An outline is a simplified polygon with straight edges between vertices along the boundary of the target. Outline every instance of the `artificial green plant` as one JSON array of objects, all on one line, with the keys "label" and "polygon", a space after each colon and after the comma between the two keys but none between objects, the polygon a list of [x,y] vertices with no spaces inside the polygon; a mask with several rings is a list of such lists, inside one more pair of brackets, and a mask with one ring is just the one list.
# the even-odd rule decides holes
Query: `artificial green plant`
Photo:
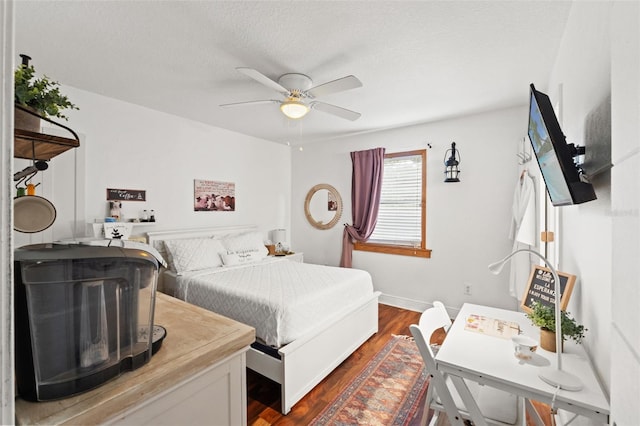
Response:
[{"label": "artificial green plant", "polygon": [[[555,332],[555,311],[553,306],[549,306],[534,302],[531,307],[532,311],[526,314],[533,324],[551,332]],[[581,343],[588,329],[579,323],[567,312],[561,310],[561,320],[562,340],[572,339],[577,343]]]},{"label": "artificial green plant", "polygon": [[66,109],[80,109],[69,101],[68,97],[60,93],[59,87],[59,83],[50,79],[46,75],[41,78],[36,78],[34,66],[22,63],[14,72],[15,90],[15,103],[24,106],[32,108],[40,114],[46,117],[55,117],[68,120],[68,117],[61,112]]}]

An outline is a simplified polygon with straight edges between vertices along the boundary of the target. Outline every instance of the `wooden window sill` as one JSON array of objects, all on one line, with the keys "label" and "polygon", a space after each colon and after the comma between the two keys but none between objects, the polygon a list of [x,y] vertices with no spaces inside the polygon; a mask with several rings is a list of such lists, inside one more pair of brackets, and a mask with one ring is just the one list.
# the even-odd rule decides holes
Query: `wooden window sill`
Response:
[{"label": "wooden window sill", "polygon": [[432,250],[424,248],[408,247],[396,246],[371,243],[364,243],[356,242],[354,245],[354,250],[400,255],[416,257],[430,258]]}]

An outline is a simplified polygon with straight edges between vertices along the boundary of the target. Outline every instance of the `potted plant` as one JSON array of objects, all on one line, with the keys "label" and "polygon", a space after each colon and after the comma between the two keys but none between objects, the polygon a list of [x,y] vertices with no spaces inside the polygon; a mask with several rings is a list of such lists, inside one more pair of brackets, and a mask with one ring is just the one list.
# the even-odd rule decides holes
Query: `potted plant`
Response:
[{"label": "potted plant", "polygon": [[30,129],[27,130],[39,131],[39,118],[32,114],[22,111],[27,108],[41,117],[55,117],[67,120],[69,118],[61,112],[66,109],[78,109],[78,107],[69,101],[68,97],[60,93],[59,83],[50,79],[46,75],[41,78],[36,78],[34,67],[27,62],[32,58],[25,55],[20,55],[23,60],[21,65],[16,69],[14,74],[15,96],[15,104],[22,108],[15,108],[16,116],[16,128],[26,128],[20,120],[31,117],[35,120],[35,125],[38,129],[34,129],[32,124]]},{"label": "potted plant", "polygon": [[[532,311],[526,314],[533,324],[541,328],[540,346],[544,349],[552,352],[556,352],[555,321],[555,311],[554,306],[549,306],[534,302],[531,307]],[[567,338],[574,340],[577,343],[581,343],[587,329],[582,325],[577,323],[575,319],[567,312],[561,310],[561,319],[562,341],[567,340]]]}]

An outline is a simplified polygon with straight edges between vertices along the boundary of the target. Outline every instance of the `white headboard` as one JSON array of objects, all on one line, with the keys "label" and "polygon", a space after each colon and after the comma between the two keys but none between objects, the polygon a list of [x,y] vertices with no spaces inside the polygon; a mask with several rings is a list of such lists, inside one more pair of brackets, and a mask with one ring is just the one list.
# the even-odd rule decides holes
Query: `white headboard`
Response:
[{"label": "white headboard", "polygon": [[228,235],[239,234],[251,231],[257,231],[257,225],[241,225],[239,226],[217,227],[208,228],[190,229],[151,232],[147,232],[148,244],[155,248],[162,256],[163,258],[167,259],[167,254],[164,243],[165,240],[169,240],[193,238],[207,238],[222,237]]},{"label": "white headboard", "polygon": [[[169,259],[167,251],[165,246],[164,241],[169,240],[195,238],[210,238],[219,237],[253,231],[257,231],[257,226],[253,225],[243,225],[241,226],[217,227],[194,229],[187,229],[163,231],[151,232],[147,232],[148,244],[157,250],[160,255],[166,260]],[[165,273],[172,274],[168,269],[164,272],[159,274],[157,286],[159,291],[165,292],[164,278]]]}]

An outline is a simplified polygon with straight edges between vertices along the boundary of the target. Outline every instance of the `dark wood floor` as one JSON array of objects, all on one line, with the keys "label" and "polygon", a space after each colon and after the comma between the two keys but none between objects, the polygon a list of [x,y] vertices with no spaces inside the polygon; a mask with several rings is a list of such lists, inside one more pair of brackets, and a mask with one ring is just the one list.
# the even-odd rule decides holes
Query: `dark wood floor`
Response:
[{"label": "dark wood floor", "polygon": [[[247,418],[249,426],[290,425],[306,425],[324,409],[339,393],[349,382],[352,378],[358,374],[375,354],[385,346],[392,334],[401,335],[410,335],[409,325],[417,323],[420,315],[416,312],[379,304],[379,331],[366,342],[292,408],[289,414],[284,416],[279,412],[280,404],[280,390],[279,385],[249,370],[247,375],[248,389],[248,407]],[[434,340],[443,338],[443,335],[434,335]]]}]

